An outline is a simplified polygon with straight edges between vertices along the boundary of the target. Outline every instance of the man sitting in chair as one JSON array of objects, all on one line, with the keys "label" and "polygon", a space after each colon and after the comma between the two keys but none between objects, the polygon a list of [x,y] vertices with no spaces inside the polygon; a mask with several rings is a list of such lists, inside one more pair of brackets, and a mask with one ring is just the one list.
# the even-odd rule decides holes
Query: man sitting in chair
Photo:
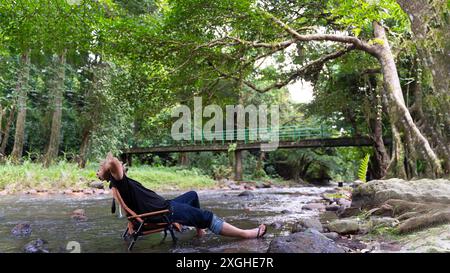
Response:
[{"label": "man sitting in chair", "polygon": [[256,228],[252,229],[240,229],[224,221],[210,211],[201,209],[198,196],[195,191],[190,191],[179,196],[171,200],[167,200],[154,192],[146,188],[136,181],[128,177],[125,172],[123,165],[120,161],[109,153],[104,161],[100,165],[97,176],[102,181],[110,181],[110,186],[116,188],[119,192],[127,206],[138,214],[168,209],[170,210],[171,221],[196,228],[198,237],[204,236],[206,228],[210,229],[213,233],[225,236],[242,238],[247,239],[263,237],[266,232],[267,227],[263,224]]}]

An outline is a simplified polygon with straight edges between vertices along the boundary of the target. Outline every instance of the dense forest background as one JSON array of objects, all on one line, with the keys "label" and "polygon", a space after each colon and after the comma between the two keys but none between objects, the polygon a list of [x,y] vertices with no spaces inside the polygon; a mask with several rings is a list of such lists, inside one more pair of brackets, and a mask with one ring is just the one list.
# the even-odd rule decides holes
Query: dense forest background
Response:
[{"label": "dense forest background", "polygon": [[[311,179],[329,177],[336,179],[354,179],[359,163],[366,154],[370,154],[369,174],[371,178],[394,177],[407,178],[448,176],[450,171],[450,116],[449,82],[450,76],[449,1],[359,0],[273,1],[231,0],[221,1],[199,0],[105,0],[91,1],[1,0],[0,7],[0,152],[2,162],[19,163],[26,161],[42,162],[47,167],[61,160],[73,161],[83,168],[89,161],[96,162],[109,151],[119,155],[121,149],[132,146],[150,145],[169,133],[172,124],[171,109],[180,104],[193,105],[193,96],[201,96],[205,104],[280,104],[282,125],[323,125],[333,128],[336,135],[368,135],[375,141],[372,148],[331,148],[294,150],[280,150],[267,154],[263,166],[258,166],[259,154],[247,153],[244,168],[249,176],[280,176],[297,179]],[[190,155],[189,165],[217,178],[229,176],[230,171],[228,154],[201,153]],[[287,85],[300,80],[312,82],[314,99],[309,105],[290,101]],[[142,156],[142,162],[157,165],[177,165],[179,154]],[[383,136],[391,137],[394,143],[388,148],[382,141]]]}]

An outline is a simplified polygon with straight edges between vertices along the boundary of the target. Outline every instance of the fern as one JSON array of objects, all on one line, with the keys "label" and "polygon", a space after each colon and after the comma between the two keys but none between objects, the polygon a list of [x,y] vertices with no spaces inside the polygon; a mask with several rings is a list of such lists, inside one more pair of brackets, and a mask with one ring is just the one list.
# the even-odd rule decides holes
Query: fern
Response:
[{"label": "fern", "polygon": [[369,153],[368,155],[367,153],[361,162],[360,167],[359,165],[358,176],[359,180],[366,182],[366,175],[367,173],[370,156]]}]

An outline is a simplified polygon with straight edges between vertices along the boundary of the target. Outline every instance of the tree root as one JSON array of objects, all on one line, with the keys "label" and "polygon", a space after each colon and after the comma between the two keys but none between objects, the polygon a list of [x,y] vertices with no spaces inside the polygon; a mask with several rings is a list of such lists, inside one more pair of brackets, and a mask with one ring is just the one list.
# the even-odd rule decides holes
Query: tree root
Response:
[{"label": "tree root", "polygon": [[413,202],[397,199],[388,199],[380,208],[380,209],[393,207],[393,216],[400,221],[400,225],[396,228],[399,234],[403,234],[441,224],[450,223],[450,205],[439,203],[423,203]]},{"label": "tree root", "polygon": [[397,229],[400,234],[403,234],[429,227],[441,224],[450,223],[450,210],[446,210],[448,211],[443,211],[431,213],[410,218],[399,225]]}]

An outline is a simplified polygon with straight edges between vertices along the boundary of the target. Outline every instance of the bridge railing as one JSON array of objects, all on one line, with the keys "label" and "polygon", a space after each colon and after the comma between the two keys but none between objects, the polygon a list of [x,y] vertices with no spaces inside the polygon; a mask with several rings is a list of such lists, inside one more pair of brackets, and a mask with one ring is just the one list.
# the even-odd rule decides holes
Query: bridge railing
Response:
[{"label": "bridge railing", "polygon": [[157,146],[177,146],[196,145],[219,144],[241,142],[245,143],[266,142],[278,140],[281,141],[296,141],[308,139],[337,137],[339,135],[335,129],[321,125],[319,126],[302,127],[298,126],[284,126],[272,128],[248,128],[242,129],[214,131],[209,134],[205,134],[203,130],[197,134],[199,136],[194,135],[194,130],[191,130],[189,137],[186,139],[182,139],[182,135],[187,136],[181,133],[172,135],[168,134],[152,140],[146,143],[140,143],[140,146],[154,147]]}]

